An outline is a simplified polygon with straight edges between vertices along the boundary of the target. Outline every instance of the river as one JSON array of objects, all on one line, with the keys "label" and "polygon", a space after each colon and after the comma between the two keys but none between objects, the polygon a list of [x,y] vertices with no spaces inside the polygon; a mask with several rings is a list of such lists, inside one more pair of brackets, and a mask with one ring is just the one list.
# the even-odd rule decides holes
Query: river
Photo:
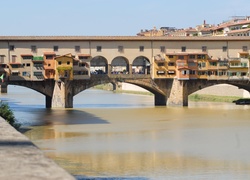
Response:
[{"label": "river", "polygon": [[128,179],[132,180],[171,179],[210,179],[250,179],[250,106],[245,105],[240,106],[229,103],[189,102],[189,107],[154,107],[154,97],[145,95],[121,94],[93,89],[87,90],[74,97],[74,109],[45,109],[45,97],[32,90],[16,86],[8,86],[8,94],[2,94],[1,99],[8,102],[18,120],[26,130],[24,134],[32,140],[46,155],[54,160],[62,167],[79,179]]}]

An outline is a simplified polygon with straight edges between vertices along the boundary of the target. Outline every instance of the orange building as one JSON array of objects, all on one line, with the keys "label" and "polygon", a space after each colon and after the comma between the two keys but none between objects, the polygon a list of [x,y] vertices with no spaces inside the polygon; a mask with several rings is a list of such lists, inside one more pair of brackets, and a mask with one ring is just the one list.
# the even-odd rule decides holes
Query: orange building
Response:
[{"label": "orange building", "polygon": [[56,56],[55,52],[45,52],[44,55],[44,67],[45,75],[44,73],[45,79],[54,79],[55,75],[55,61],[54,59]]}]

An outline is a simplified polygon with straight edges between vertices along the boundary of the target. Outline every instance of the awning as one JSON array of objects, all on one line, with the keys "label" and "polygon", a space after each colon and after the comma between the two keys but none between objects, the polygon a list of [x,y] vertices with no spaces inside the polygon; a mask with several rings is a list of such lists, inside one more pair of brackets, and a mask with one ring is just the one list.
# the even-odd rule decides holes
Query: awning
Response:
[{"label": "awning", "polygon": [[33,59],[33,61],[43,61],[43,56],[34,56]]},{"label": "awning", "polygon": [[78,57],[90,57],[92,55],[88,54],[78,54]]},{"label": "awning", "polygon": [[12,62],[8,64],[12,65],[20,65],[22,63],[18,62]]},{"label": "awning", "polygon": [[249,55],[249,53],[247,52],[239,52],[239,54]]},{"label": "awning", "polygon": [[24,56],[34,56],[31,54],[21,54],[22,58]]},{"label": "awning", "polygon": [[56,53],[54,52],[44,52],[44,55],[56,55]]}]

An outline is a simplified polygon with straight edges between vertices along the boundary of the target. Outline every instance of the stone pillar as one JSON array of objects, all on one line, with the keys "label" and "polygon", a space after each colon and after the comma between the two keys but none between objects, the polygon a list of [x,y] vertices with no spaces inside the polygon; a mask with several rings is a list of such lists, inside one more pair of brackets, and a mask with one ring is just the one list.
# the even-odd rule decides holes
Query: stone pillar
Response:
[{"label": "stone pillar", "polygon": [[132,74],[132,64],[129,64],[129,74]]},{"label": "stone pillar", "polygon": [[164,96],[160,94],[155,94],[154,96],[155,102],[155,106],[166,106],[166,96]]},{"label": "stone pillar", "polygon": [[107,67],[107,72],[108,70],[107,74],[110,75],[111,73],[112,68],[111,70],[111,64],[108,64]]},{"label": "stone pillar", "polygon": [[7,93],[7,87],[8,85],[4,83],[0,85],[0,92],[3,93]]},{"label": "stone pillar", "polygon": [[56,82],[54,88],[52,100],[52,108],[72,108],[73,106],[73,96],[71,92],[72,92],[72,87],[69,82],[65,81],[67,82],[59,81],[61,82]]},{"label": "stone pillar", "polygon": [[52,106],[52,97],[50,96],[45,95],[47,96],[45,96],[46,108],[51,108]]},{"label": "stone pillar", "polygon": [[171,90],[170,94],[167,101],[167,105],[170,106],[188,106],[188,92],[187,81],[183,80],[182,81],[175,79],[174,79]]}]

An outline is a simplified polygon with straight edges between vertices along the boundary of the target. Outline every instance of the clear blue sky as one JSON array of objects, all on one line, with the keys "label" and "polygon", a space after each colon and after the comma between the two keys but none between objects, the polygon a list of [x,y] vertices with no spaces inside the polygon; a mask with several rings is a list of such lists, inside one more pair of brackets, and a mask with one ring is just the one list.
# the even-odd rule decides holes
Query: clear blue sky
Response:
[{"label": "clear blue sky", "polygon": [[207,1],[199,0],[137,0],[0,0],[0,35],[81,35],[85,36],[136,35],[142,29],[151,29],[154,27],[159,28],[163,26],[169,26],[179,28],[193,27],[202,23],[205,19],[208,24],[218,24],[224,20],[228,20],[231,16],[243,16],[250,15],[250,0],[211,0]]}]

